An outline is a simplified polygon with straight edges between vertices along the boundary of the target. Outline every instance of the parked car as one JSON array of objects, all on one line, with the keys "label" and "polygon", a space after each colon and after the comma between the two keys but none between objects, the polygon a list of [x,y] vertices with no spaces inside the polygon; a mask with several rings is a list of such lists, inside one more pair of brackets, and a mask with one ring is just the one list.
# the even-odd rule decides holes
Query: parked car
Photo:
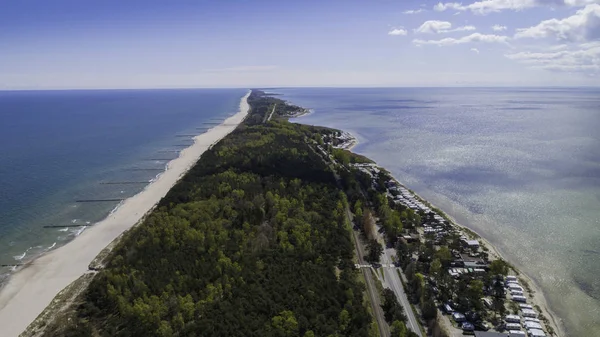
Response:
[{"label": "parked car", "polygon": [[474,331],[475,329],[474,325],[472,323],[468,322],[463,322],[461,326],[462,330],[465,331]]},{"label": "parked car", "polygon": [[491,328],[490,325],[484,322],[478,322],[474,324],[475,330],[482,331],[487,331]]}]

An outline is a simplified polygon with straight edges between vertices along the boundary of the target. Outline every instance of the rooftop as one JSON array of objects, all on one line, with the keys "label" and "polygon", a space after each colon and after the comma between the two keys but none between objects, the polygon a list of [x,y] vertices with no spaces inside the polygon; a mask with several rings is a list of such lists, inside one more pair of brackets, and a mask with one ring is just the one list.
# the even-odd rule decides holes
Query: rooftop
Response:
[{"label": "rooftop", "polygon": [[475,331],[475,337],[509,337],[509,334],[507,333],[490,332],[484,331]]}]

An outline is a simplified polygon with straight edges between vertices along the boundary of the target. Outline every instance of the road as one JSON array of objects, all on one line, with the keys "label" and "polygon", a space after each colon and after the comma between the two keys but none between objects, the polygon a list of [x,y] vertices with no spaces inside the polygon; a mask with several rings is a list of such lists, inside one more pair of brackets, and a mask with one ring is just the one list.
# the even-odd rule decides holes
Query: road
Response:
[{"label": "road", "polygon": [[[371,269],[364,268],[360,268],[366,283],[366,288],[372,308],[373,314],[378,326],[381,337],[388,337],[391,335],[389,326],[385,319],[381,305],[379,293],[373,279]],[[309,148],[322,158],[323,161],[331,168],[338,185],[341,189],[341,179],[336,170],[334,159],[329,156],[321,148],[321,153],[317,152],[311,145]],[[360,238],[356,230],[351,229],[357,260],[359,264],[366,264],[363,258],[364,254]],[[346,207],[346,215],[351,225],[351,228],[354,228],[353,216],[347,204]]]},{"label": "road", "polygon": [[[418,321],[411,307],[397,271],[403,272],[398,268],[382,268],[384,275],[384,284],[394,292],[397,298],[403,307],[407,317],[407,327],[421,337],[423,337]],[[381,264],[392,264],[393,262],[392,256],[395,256],[395,249],[391,249],[385,248],[381,260]]]},{"label": "road", "polygon": [[270,114],[266,115],[265,116],[263,120],[263,123],[265,123],[271,119],[274,112],[276,108],[277,104],[276,103],[273,107],[273,108]]}]

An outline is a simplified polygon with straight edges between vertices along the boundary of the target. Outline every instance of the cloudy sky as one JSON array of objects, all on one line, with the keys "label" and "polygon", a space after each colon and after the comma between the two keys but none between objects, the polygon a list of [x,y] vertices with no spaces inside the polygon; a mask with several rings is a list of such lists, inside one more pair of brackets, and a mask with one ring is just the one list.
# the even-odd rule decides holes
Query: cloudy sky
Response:
[{"label": "cloudy sky", "polygon": [[600,85],[600,0],[466,0],[459,2],[412,0],[285,0],[170,1],[154,0],[105,1],[55,0],[0,0],[0,89],[119,88],[303,86],[507,86],[549,85],[556,86]]}]

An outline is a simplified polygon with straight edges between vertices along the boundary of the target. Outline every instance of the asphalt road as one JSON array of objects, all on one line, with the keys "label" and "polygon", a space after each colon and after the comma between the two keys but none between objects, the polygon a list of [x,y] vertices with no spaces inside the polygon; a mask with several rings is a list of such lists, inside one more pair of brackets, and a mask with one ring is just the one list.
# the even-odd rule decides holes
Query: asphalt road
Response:
[{"label": "asphalt road", "polygon": [[[374,317],[377,323],[381,337],[388,337],[391,335],[389,326],[385,319],[381,305],[379,293],[373,279],[370,269],[361,268],[366,283],[366,287]],[[351,228],[357,258],[359,264],[366,264],[363,258],[364,254],[363,249],[359,236],[355,230]],[[341,187],[340,177],[337,172],[334,165],[334,160],[329,157],[329,161],[321,156],[327,156],[326,152],[319,154],[312,146],[308,147],[321,157],[331,168],[337,183]],[[346,209],[346,215],[350,223],[352,228],[354,228],[353,216],[347,204]]]},{"label": "asphalt road", "polygon": [[[421,337],[423,336],[417,320],[411,307],[397,271],[400,268],[382,268],[384,275],[384,281],[389,288],[395,292],[397,298],[403,307],[407,317],[407,327]],[[381,260],[382,264],[389,264],[393,263],[392,256],[395,256],[395,249],[384,249]]]}]

